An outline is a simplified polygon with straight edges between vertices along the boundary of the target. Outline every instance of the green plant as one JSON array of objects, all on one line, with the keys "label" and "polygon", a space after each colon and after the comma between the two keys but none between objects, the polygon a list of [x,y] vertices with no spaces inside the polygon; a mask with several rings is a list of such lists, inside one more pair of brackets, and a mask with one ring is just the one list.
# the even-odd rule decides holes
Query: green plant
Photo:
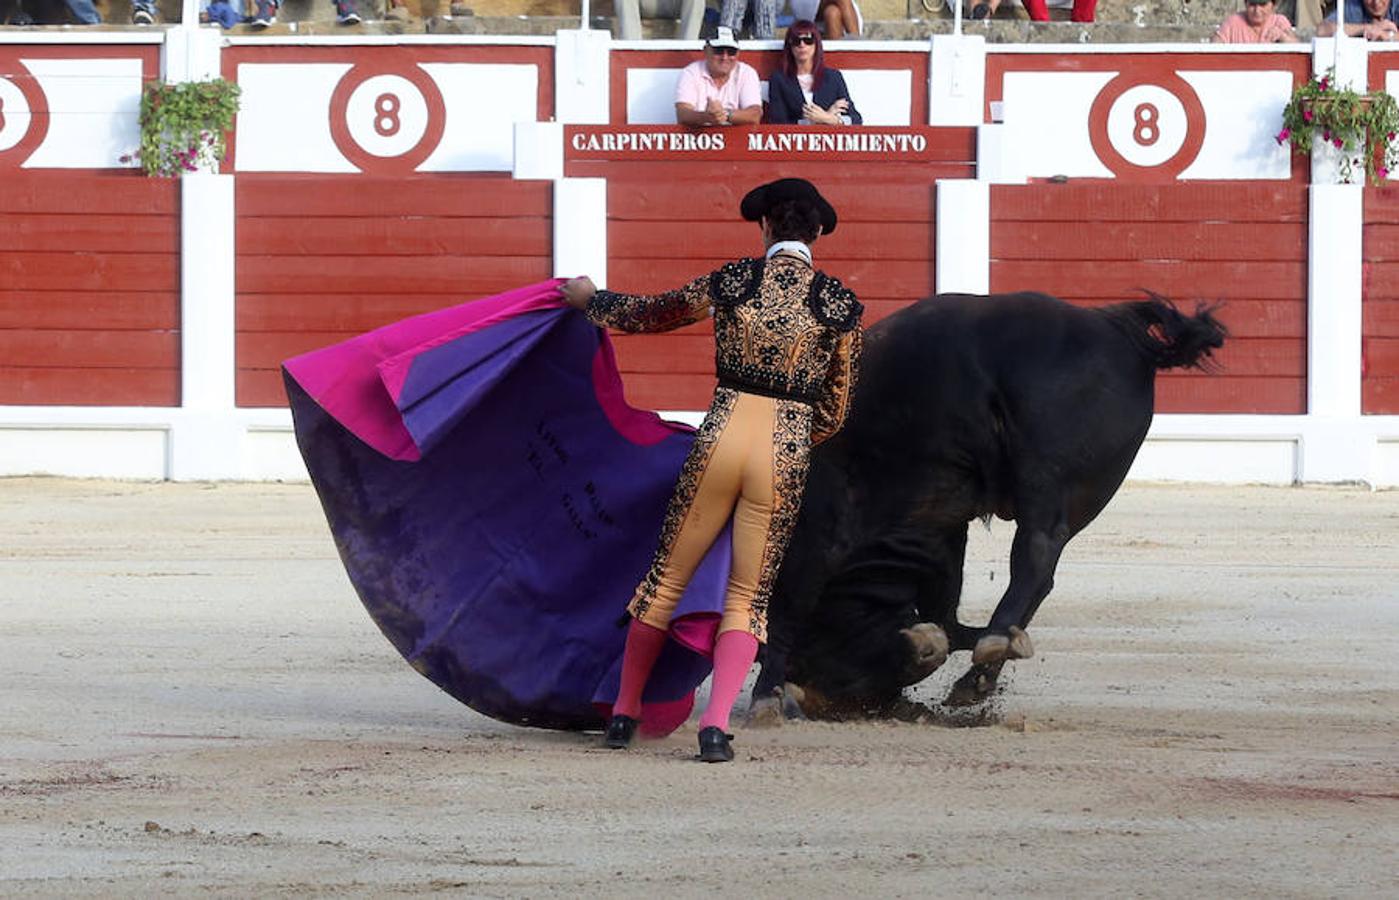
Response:
[{"label": "green plant", "polygon": [[226,134],[231,128],[239,107],[240,87],[221,78],[202,82],[171,83],[159,81],[148,83],[143,91],[140,112],[140,149],[122,158],[123,163],[136,158],[149,176],[171,176],[216,166],[226,155]]},{"label": "green plant", "polygon": [[1368,181],[1373,184],[1384,180],[1399,164],[1399,103],[1385,91],[1362,93],[1338,86],[1333,68],[1324,74],[1315,76],[1297,87],[1283,113],[1283,127],[1276,137],[1279,144],[1289,142],[1295,154],[1310,156],[1317,135],[1338,152],[1338,169],[1342,182],[1351,183],[1357,163],[1362,162]]}]

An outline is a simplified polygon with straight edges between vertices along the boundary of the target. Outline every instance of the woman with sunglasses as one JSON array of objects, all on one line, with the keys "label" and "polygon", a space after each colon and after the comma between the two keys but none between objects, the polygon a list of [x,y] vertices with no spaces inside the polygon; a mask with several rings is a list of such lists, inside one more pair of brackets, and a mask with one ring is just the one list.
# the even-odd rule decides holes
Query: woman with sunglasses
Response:
[{"label": "woman with sunglasses", "polygon": [[821,38],[814,23],[809,20],[798,20],[788,29],[783,50],[782,67],[769,77],[769,100],[767,120],[769,124],[808,124],[837,125],[862,124],[862,119],[851,98],[844,79],[839,71],[825,65]]}]

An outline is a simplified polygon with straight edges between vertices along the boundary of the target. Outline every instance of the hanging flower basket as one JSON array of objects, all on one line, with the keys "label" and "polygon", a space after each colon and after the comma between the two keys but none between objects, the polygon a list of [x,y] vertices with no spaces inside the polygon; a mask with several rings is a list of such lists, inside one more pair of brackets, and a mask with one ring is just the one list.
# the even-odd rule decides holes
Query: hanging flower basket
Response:
[{"label": "hanging flower basket", "polygon": [[1337,86],[1333,69],[1297,86],[1283,113],[1283,127],[1276,137],[1279,144],[1289,143],[1296,154],[1310,156],[1317,138],[1336,151],[1339,176],[1344,183],[1352,183],[1358,168],[1362,168],[1368,181],[1373,184],[1381,183],[1399,164],[1399,105],[1393,96],[1383,91],[1363,94]]},{"label": "hanging flower basket", "polygon": [[209,81],[180,83],[150,82],[143,91],[140,114],[141,149],[120,158],[123,163],[137,160],[149,176],[174,176],[207,168],[216,168],[226,155],[226,134],[231,128],[239,107],[240,87],[221,78]]}]

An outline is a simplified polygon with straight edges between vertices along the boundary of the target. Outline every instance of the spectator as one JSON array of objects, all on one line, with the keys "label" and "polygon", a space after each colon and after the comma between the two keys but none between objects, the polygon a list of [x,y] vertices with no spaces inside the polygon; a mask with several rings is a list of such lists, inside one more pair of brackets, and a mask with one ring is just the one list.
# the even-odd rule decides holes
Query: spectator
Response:
[{"label": "spectator", "polygon": [[862,31],[862,19],[859,8],[855,0],[789,0],[794,19],[815,21],[823,26],[825,35],[828,39],[839,39],[849,35],[859,35]]},{"label": "spectator", "polygon": [[[255,0],[255,12],[249,21],[252,26],[258,28],[267,28],[275,22],[279,4],[276,0]],[[336,20],[339,25],[359,24],[362,20],[356,9],[356,0],[333,0],[337,15]]]},{"label": "spectator", "polygon": [[641,18],[679,18],[678,38],[686,40],[698,40],[705,11],[705,0],[635,0],[617,0],[619,37],[623,40],[638,40],[642,38]]},{"label": "spectator", "polygon": [[862,119],[851,98],[843,77],[838,70],[825,66],[822,40],[813,21],[799,19],[789,27],[784,42],[782,66],[769,77],[768,122],[772,124],[810,124],[837,125],[862,124]]},{"label": "spectator", "polygon": [[[73,19],[76,24],[91,25],[102,23],[102,18],[91,0],[64,0]],[[45,20],[45,13],[53,12],[51,8],[40,12],[41,20],[37,21],[25,8],[23,0],[17,0],[15,7],[8,24],[16,26],[28,26],[38,24],[61,24]]]},{"label": "spectator", "polygon": [[[1295,28],[1314,32],[1324,19],[1326,12],[1335,8],[1334,0],[1296,0],[1291,4],[1292,18]],[[1350,21],[1348,13],[1346,21]]]},{"label": "spectator", "polygon": [[[752,37],[759,39],[775,39],[776,21],[780,0],[751,0],[754,6]],[[720,15],[721,26],[729,29],[736,35],[742,28],[744,19],[750,0],[726,0],[722,0]]]},{"label": "spectator", "polygon": [[[207,24],[217,24],[225,30],[243,22],[243,16],[229,0],[205,0],[205,4],[200,13],[200,22]],[[241,0],[239,0],[239,5],[241,8]]]},{"label": "spectator", "polygon": [[1291,24],[1285,16],[1276,13],[1274,0],[1245,0],[1245,9],[1230,16],[1221,23],[1213,37],[1215,43],[1261,43],[1298,42]]},{"label": "spectator", "polygon": [[[1074,0],[1071,16],[1072,22],[1085,23],[1094,23],[1097,0]],[[969,18],[974,20],[990,18],[1000,5],[1000,0],[975,0],[969,14]],[[1024,6],[1031,20],[1039,22],[1050,21],[1046,0],[1023,0]]]},{"label": "spectator", "polygon": [[715,37],[705,41],[704,59],[690,64],[681,71],[676,91],[676,116],[678,124],[694,126],[754,125],[760,120],[762,110],[761,85],[756,71],[748,64],[738,61],[739,46],[731,28],[720,26]]},{"label": "spectator", "polygon": [[[1374,41],[1393,41],[1399,38],[1399,0],[1345,0],[1345,30],[1347,35]],[[1334,12],[1316,28],[1317,37],[1333,36],[1336,31],[1336,15]]]}]

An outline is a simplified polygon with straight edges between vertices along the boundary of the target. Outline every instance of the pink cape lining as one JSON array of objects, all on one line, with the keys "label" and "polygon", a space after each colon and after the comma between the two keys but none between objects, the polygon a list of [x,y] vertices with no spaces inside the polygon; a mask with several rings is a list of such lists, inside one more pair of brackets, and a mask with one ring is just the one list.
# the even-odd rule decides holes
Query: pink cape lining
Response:
[{"label": "pink cape lining", "polygon": [[[552,279],[479,301],[466,303],[403,320],[342,343],[286,360],[285,368],[317,403],[362,441],[388,458],[409,462],[421,459],[421,451],[406,427],[397,405],[414,360],[426,351],[528,312],[566,307],[557,289],[563,279]],[[666,422],[652,412],[634,409],[626,404],[611,342],[603,331],[592,367],[593,386],[599,405],[613,428],[630,442],[643,446],[653,445],[678,431],[690,431],[687,426]]]}]

